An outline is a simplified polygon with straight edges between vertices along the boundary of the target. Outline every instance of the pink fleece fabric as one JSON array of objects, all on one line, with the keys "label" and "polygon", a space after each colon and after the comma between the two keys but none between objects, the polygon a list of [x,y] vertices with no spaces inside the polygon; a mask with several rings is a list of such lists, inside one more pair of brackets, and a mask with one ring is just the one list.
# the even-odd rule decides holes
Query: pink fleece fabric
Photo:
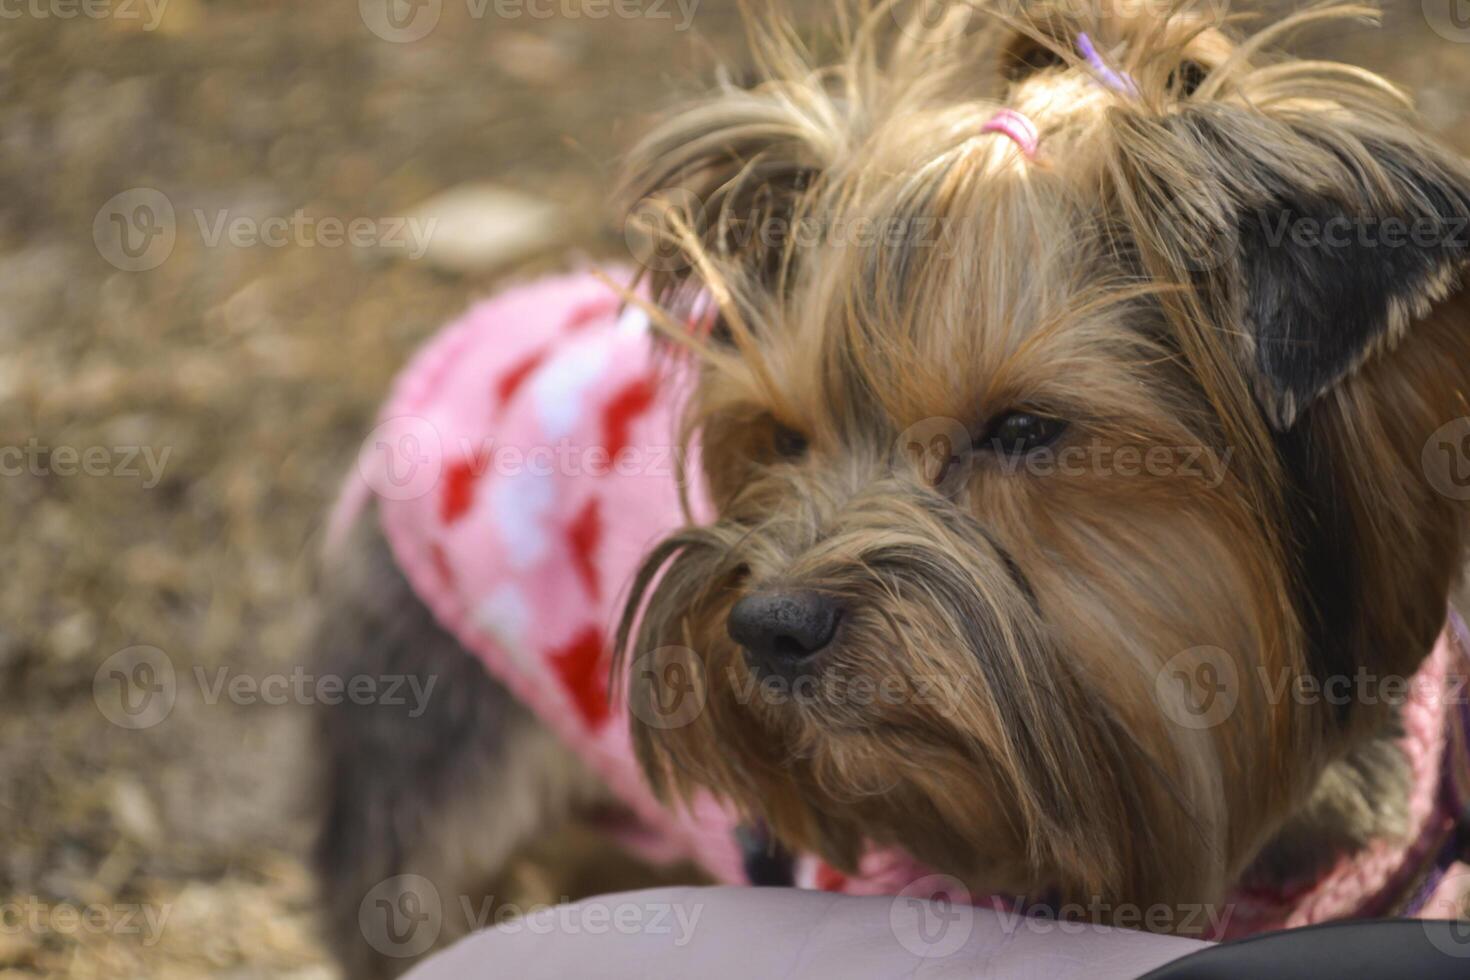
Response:
[{"label": "pink fleece fabric", "polygon": [[[654,365],[648,319],[589,272],[526,283],[476,306],[429,341],[400,375],[358,462],[331,532],[339,535],[363,500],[376,494],[380,523],[401,569],[441,623],[601,777],[642,824],[626,843],[653,859],[694,858],[723,883],[743,880],[731,817],[709,799],[676,813],[656,803],[631,751],[626,704],[608,699],[610,640],[626,585],[641,556],[682,520],[675,473],[675,412],[680,386],[670,364]],[[696,487],[691,498],[697,514],[706,508]]]},{"label": "pink fleece fabric", "polygon": [[[685,384],[676,359],[655,359],[647,316],[585,271],[524,284],[479,304],[432,339],[402,372],[348,483],[329,533],[338,536],[374,495],[384,533],[404,573],[440,622],[602,778],[641,824],[626,843],[651,859],[693,858],[721,883],[744,882],[733,814],[706,797],[687,810],[667,810],[653,797],[631,751],[627,705],[609,698],[610,637],[634,569],[653,544],[684,522],[676,486],[676,412]],[[1325,878],[1287,894],[1236,894],[1229,936],[1350,915],[1383,889],[1399,868],[1422,857],[1410,844],[1375,846],[1344,861]],[[1410,810],[1420,831],[1436,817],[1435,799],[1447,713],[1443,691],[1466,663],[1463,629],[1446,631],[1416,681],[1404,742],[1416,779]],[[895,894],[927,873],[901,852],[872,851],[856,876],[844,876],[806,856],[798,865],[798,884],[859,895]],[[697,482],[688,494],[696,519],[709,518],[709,507]],[[1442,915],[1456,895],[1432,895],[1424,914]],[[1465,868],[1457,865],[1443,887],[1466,886]]]}]

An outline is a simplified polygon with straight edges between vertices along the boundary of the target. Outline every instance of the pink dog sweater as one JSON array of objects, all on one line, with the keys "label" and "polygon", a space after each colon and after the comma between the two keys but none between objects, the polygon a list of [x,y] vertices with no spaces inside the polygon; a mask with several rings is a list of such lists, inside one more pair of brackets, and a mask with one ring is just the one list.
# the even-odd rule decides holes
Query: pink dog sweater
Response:
[{"label": "pink dog sweater", "polygon": [[[721,883],[745,881],[736,816],[710,797],[686,809],[665,808],[653,797],[631,751],[627,705],[609,694],[610,636],[633,571],[652,545],[683,522],[677,489],[676,411],[685,383],[676,359],[654,361],[648,317],[588,272],[527,283],[477,305],[430,340],[401,373],[333,516],[327,537],[337,540],[373,496],[390,549],[413,587],[442,624],[602,778],[640,825],[626,843],[650,859],[693,858]],[[1416,779],[1410,808],[1417,831],[1408,843],[1382,842],[1343,860],[1323,878],[1276,892],[1232,894],[1227,937],[1363,914],[1453,915],[1452,903],[1470,886],[1470,870],[1458,863],[1457,821],[1469,801],[1462,677],[1467,660],[1464,626],[1454,615],[1412,686],[1403,743]],[[809,857],[798,858],[798,884],[854,894],[916,894],[915,887],[956,896],[958,882],[930,874],[901,852],[873,850],[855,876],[843,875]],[[696,481],[688,494],[696,519],[708,519],[710,509]]]}]

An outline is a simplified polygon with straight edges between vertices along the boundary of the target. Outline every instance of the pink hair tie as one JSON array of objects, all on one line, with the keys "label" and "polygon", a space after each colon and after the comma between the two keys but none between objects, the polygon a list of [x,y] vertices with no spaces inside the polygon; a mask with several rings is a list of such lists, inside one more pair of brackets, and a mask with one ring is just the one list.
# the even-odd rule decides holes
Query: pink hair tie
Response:
[{"label": "pink hair tie", "polygon": [[1027,116],[1009,108],[997,111],[982,127],[981,133],[1000,133],[1012,140],[1028,160],[1035,160],[1039,142],[1039,132],[1036,126]]}]

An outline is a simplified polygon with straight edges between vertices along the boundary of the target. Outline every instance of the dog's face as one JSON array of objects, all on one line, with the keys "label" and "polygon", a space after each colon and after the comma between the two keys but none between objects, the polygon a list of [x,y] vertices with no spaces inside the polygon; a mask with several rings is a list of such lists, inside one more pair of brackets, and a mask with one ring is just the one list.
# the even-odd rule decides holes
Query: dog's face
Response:
[{"label": "dog's face", "polygon": [[[662,542],[635,583],[620,647],[643,662],[629,697],[657,703],[673,660],[699,673],[705,707],[683,725],[635,724],[635,740],[655,785],[681,795],[707,788],[768,823],[782,841],[850,869],[866,844],[902,846],[927,865],[987,888],[1144,900],[1213,898],[1240,871],[1338,753],[1386,721],[1381,713],[1308,707],[1279,696],[1282,681],[1357,667],[1410,672],[1437,630],[1461,534],[1458,515],[1428,487],[1418,451],[1433,430],[1456,415],[1467,324],[1449,297],[1465,243],[1445,240],[1470,200],[1457,164],[1414,133],[1385,89],[1345,71],[1257,69],[1218,32],[1184,16],[1157,20],[1036,18],[1046,28],[910,35],[873,66],[866,33],[842,68],[820,77],[783,62],[756,88],[729,91],[681,115],[647,141],[637,159],[639,191],[693,190],[705,212],[676,230],[691,273],[659,282],[666,304],[706,290],[718,305],[688,415],[718,519]],[[1269,237],[1274,219],[1395,218],[1432,220],[1440,237],[1394,251]],[[1132,91],[1106,87],[1064,42],[1086,30],[1131,74]],[[1041,132],[1037,159],[984,125],[1003,106],[1027,115]],[[971,89],[982,62],[999,63],[1002,88],[983,101]]]}]

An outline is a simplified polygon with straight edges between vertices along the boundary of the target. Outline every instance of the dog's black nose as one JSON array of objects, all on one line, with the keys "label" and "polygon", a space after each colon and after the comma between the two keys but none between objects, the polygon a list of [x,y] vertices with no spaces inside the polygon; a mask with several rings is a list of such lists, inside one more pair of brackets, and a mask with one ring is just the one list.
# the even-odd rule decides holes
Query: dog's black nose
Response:
[{"label": "dog's black nose", "polygon": [[768,666],[788,667],[804,661],[828,646],[836,632],[840,610],[834,599],[812,591],[763,591],[748,595],[739,600],[731,610],[727,623],[728,634],[755,658]]}]

